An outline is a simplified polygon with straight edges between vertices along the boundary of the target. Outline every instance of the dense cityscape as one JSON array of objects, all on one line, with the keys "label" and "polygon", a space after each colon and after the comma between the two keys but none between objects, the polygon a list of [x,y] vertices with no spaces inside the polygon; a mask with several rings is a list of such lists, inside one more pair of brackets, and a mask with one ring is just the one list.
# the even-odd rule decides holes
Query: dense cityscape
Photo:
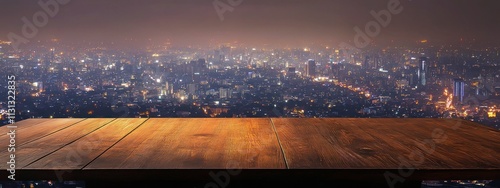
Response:
[{"label": "dense cityscape", "polygon": [[[154,43],[143,49],[116,48],[104,43],[66,43],[58,39],[34,42],[26,49],[15,51],[7,41],[0,42],[0,61],[4,69],[0,76],[16,75],[17,84],[16,120],[31,118],[106,117],[283,117],[310,118],[341,117],[385,118],[389,117],[406,118],[463,118],[499,129],[500,95],[500,49],[494,45],[485,45],[463,39],[451,44],[436,44],[431,41],[424,40],[408,45],[380,46],[374,45],[365,49],[350,49],[318,44],[302,47],[274,49],[252,47],[238,42],[218,44],[202,47],[189,46],[179,47],[169,41]],[[7,124],[7,104],[1,102],[2,124]],[[7,82],[0,84],[3,88],[0,93],[7,96]]]}]

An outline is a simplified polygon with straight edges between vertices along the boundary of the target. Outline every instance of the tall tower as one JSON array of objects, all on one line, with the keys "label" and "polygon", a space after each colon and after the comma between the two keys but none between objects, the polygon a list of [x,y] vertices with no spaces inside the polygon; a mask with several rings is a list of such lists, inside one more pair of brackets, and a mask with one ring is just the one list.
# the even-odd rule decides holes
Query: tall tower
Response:
[{"label": "tall tower", "polygon": [[366,70],[371,69],[370,64],[370,57],[368,56],[366,56],[362,66],[362,68]]},{"label": "tall tower", "polygon": [[381,66],[381,57],[377,55],[377,56],[374,57],[374,66],[375,70],[379,70],[377,69],[381,68],[382,64]]},{"label": "tall tower", "polygon": [[465,83],[463,79],[458,79],[458,78],[453,80],[453,94],[454,98],[457,103],[462,103],[465,95]]},{"label": "tall tower", "polygon": [[419,85],[422,86],[426,86],[427,82],[427,77],[428,62],[427,57],[421,57],[419,61],[418,77],[419,81]]},{"label": "tall tower", "polygon": [[311,77],[316,77],[316,64],[315,60],[311,59],[306,63],[306,76]]},{"label": "tall tower", "polygon": [[168,84],[170,83],[168,82],[167,81],[165,85],[166,95],[170,95],[173,94],[173,85],[172,84]]}]

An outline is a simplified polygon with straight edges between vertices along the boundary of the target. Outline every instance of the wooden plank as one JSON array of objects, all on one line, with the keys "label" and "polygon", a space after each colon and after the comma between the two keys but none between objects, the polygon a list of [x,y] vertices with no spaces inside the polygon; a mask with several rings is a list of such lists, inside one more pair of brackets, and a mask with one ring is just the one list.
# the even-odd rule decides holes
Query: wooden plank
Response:
[{"label": "wooden plank", "polygon": [[[500,135],[497,131],[489,132],[492,130],[480,125],[476,125],[477,130],[472,131],[472,127],[466,125],[467,121],[460,121],[441,119],[380,119],[374,121],[385,125],[382,129],[380,126],[360,126],[366,133],[376,137],[379,142],[392,143],[398,142],[408,151],[399,153],[400,161],[410,161],[413,167],[420,169],[483,169],[496,168],[500,168],[500,159],[486,156],[485,153],[500,154],[500,142],[489,142],[488,139],[500,139]],[[364,125],[368,122],[373,123],[372,119],[359,119],[359,124]],[[398,135],[388,137],[387,133]]]},{"label": "wooden plank", "polygon": [[[25,124],[23,120],[17,124],[20,129],[16,129],[16,145],[19,146],[41,138],[59,131],[68,127],[74,124],[84,120],[83,118],[75,118],[73,119],[53,119],[48,121],[44,120],[39,120],[35,119],[31,120],[26,120]],[[7,135],[3,133],[0,137],[0,141],[1,140],[7,139]]]},{"label": "wooden plank", "polygon": [[[460,120],[460,121],[444,119],[411,119],[410,124],[408,120],[400,119],[378,120],[388,123],[393,132],[407,138],[399,141],[411,149],[411,153],[401,153],[400,156],[411,162],[409,158],[410,154],[417,154],[424,157],[422,161],[413,163],[416,168],[423,169],[481,169],[500,168],[500,159],[494,156],[500,155],[500,132],[488,128],[474,123],[470,124],[466,121]],[[372,126],[365,130],[372,135],[377,134],[380,139],[387,136],[378,133],[384,132],[379,129],[369,129],[376,126]],[[376,123],[378,122],[364,119],[363,121],[370,121],[370,123]],[[420,159],[416,156],[415,159]]]},{"label": "wooden plank", "polygon": [[[43,123],[48,124],[51,119],[47,119],[46,118],[42,119],[29,119],[17,122],[12,126],[16,126],[18,127],[14,129],[17,131],[18,131],[26,129],[30,129]],[[7,132],[10,130],[6,127],[9,125],[5,125],[5,126],[0,127],[0,132]],[[2,139],[8,135],[2,134],[0,136],[0,139]]]},{"label": "wooden plank", "polygon": [[[17,126],[16,130],[20,130],[32,127],[37,125],[38,124],[49,121],[52,119],[42,118],[44,119],[28,119],[17,122],[13,125],[11,126]],[[11,124],[0,127],[0,132],[4,132],[8,130],[7,126],[8,126]]]},{"label": "wooden plank", "polygon": [[[500,139],[500,132],[480,128],[471,132],[466,126],[456,129],[451,129],[457,124],[448,120],[438,119],[273,119],[290,167],[297,169],[398,169],[405,163],[409,163],[412,167],[422,169],[500,169],[500,160],[493,156],[500,156],[500,142],[485,142],[484,136],[490,139]],[[427,149],[419,144],[431,140],[435,144],[436,148]],[[442,136],[446,134],[447,138],[442,140],[434,139],[433,134],[436,129],[435,135]]]},{"label": "wooden plank", "polygon": [[[16,168],[22,168],[52,152],[53,152],[68,144],[93,131],[101,127],[114,120],[115,119],[105,119],[87,119],[65,129],[59,131],[46,137],[41,138],[27,144],[17,147],[15,152],[16,158]],[[7,159],[10,154],[5,152],[5,153],[0,154],[0,159]],[[60,121],[65,122],[65,120],[55,120],[50,122],[57,125]],[[1,163],[0,168],[6,168],[6,163]],[[43,127],[36,126],[39,129],[43,129]]]},{"label": "wooden plank", "polygon": [[386,154],[372,151],[378,149],[375,140],[371,137],[356,134],[359,129],[357,127],[344,124],[350,120],[346,119],[342,120],[338,119],[273,119],[274,124],[281,141],[290,169],[315,169],[372,168],[381,167],[387,165],[397,165],[397,160]]},{"label": "wooden plank", "polygon": [[285,165],[281,151],[269,119],[151,119],[87,166],[83,170],[100,169],[228,169],[244,168],[249,169],[284,169]]},{"label": "wooden plank", "polygon": [[24,169],[54,169],[77,170],[81,169],[88,164],[129,133],[148,119],[126,118],[121,119],[118,119],[80,139],[41,159],[34,163],[23,168]]}]

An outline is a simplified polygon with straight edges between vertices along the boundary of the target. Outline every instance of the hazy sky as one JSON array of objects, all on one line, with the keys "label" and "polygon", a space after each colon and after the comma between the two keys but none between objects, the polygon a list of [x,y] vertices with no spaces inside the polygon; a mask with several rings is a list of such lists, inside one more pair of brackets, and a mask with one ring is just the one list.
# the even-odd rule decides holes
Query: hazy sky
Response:
[{"label": "hazy sky", "polygon": [[[225,12],[224,21],[220,20],[213,5],[213,0],[72,0],[69,4],[61,6],[59,12],[54,18],[50,18],[48,25],[41,28],[35,39],[43,39],[53,37],[65,40],[103,40],[108,41],[132,38],[143,40],[150,38],[154,40],[170,38],[174,43],[205,43],[212,40],[229,41],[238,41],[247,43],[264,44],[294,45],[312,42],[332,42],[352,41],[355,35],[353,28],[358,26],[364,29],[365,24],[375,19],[369,14],[371,10],[379,11],[387,8],[388,0],[243,0],[242,4],[235,7],[233,12]],[[392,21],[387,28],[383,28],[380,34],[373,39],[381,42],[394,40],[413,41],[423,39],[448,41],[462,38],[475,38],[479,40],[499,40],[500,26],[500,1],[496,0],[400,0],[404,9],[401,13],[392,17]],[[25,16],[32,20],[33,13],[43,10],[37,5],[38,0],[0,0],[0,39],[6,39],[9,32],[20,34],[23,23],[20,19]]]}]

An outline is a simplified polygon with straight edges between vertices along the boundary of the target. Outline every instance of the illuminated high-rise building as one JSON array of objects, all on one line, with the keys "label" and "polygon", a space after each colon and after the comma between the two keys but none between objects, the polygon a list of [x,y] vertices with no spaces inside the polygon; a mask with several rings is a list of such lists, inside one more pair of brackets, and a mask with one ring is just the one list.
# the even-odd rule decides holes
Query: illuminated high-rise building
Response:
[{"label": "illuminated high-rise building", "polygon": [[171,84],[168,83],[170,82],[166,82],[165,87],[166,95],[170,95],[173,94],[173,85]]},{"label": "illuminated high-rise building", "polygon": [[371,69],[370,62],[370,57],[368,56],[366,56],[362,66],[362,68],[366,70]]},{"label": "illuminated high-rise building", "polygon": [[188,84],[187,89],[187,93],[191,95],[195,95],[197,94],[197,90],[198,86],[195,84]]},{"label": "illuminated high-rise building", "polygon": [[380,56],[376,56],[374,57],[373,66],[375,70],[377,70],[382,67],[381,63],[381,59]]},{"label": "illuminated high-rise building", "polygon": [[418,74],[417,72],[418,76],[419,82],[418,82],[420,86],[426,86],[427,82],[427,77],[428,61],[426,57],[421,57],[419,61],[419,65]]},{"label": "illuminated high-rise building", "polygon": [[202,77],[206,72],[207,68],[206,61],[205,59],[199,59],[196,61],[192,61],[191,60],[190,65],[188,68],[190,73],[192,77],[192,81],[195,83],[199,83],[201,81]]},{"label": "illuminated high-rise building", "polygon": [[219,98],[222,99],[228,99],[232,97],[232,90],[227,88],[220,88],[219,91]]},{"label": "illuminated high-rise building", "polygon": [[457,103],[462,103],[464,99],[465,93],[465,83],[463,79],[458,79],[458,78],[453,80],[453,94],[455,101],[459,102]]},{"label": "illuminated high-rise building", "polygon": [[416,67],[409,67],[408,71],[406,71],[406,75],[405,73],[406,78],[409,82],[410,87],[414,88],[418,87],[418,86],[420,82],[418,74],[419,70],[418,69],[420,68]]},{"label": "illuminated high-rise building", "polygon": [[316,61],[312,59],[310,59],[306,64],[306,76],[309,77],[316,77]]}]

